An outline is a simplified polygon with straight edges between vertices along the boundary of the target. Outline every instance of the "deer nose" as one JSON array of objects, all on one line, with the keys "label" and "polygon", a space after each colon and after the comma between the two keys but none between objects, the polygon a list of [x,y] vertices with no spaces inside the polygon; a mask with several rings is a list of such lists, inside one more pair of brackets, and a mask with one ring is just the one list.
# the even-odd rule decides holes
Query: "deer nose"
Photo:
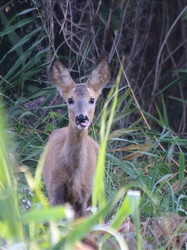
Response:
[{"label": "deer nose", "polygon": [[88,117],[85,115],[81,114],[77,116],[76,117],[76,123],[79,124],[84,122],[88,120]]},{"label": "deer nose", "polygon": [[76,124],[77,124],[79,129],[86,128],[90,125],[90,123],[88,117],[85,115],[81,114],[77,116],[76,115],[75,121],[76,119]]}]

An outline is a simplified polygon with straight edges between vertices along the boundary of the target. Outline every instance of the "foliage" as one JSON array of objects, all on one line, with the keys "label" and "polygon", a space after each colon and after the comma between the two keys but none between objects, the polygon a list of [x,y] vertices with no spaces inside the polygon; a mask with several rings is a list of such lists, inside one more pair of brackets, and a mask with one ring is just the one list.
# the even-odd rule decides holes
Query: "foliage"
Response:
[{"label": "foliage", "polygon": [[[2,175],[0,181],[1,187],[0,191],[1,203],[3,206],[1,209],[1,228],[0,239],[1,244],[9,248],[16,247],[17,243],[20,249],[44,249],[48,248],[55,249],[73,249],[74,245],[84,237],[91,231],[105,231],[115,237],[121,249],[128,249],[124,240],[116,230],[126,217],[131,214],[135,223],[138,236],[139,234],[139,218],[138,214],[139,196],[140,196],[139,192],[127,192],[121,207],[114,217],[111,223],[111,227],[98,223],[103,221],[105,217],[113,207],[126,192],[125,188],[121,189],[112,200],[101,205],[98,210],[91,216],[86,219],[82,219],[82,221],[74,220],[72,210],[67,206],[52,208],[50,208],[46,202],[43,194],[41,190],[40,180],[41,178],[41,163],[43,159],[40,160],[34,180],[31,173],[26,169],[25,175],[29,186],[33,193],[32,201],[33,207],[23,215],[18,208],[17,192],[15,185],[16,182],[12,170],[11,166],[6,160],[6,153],[7,151],[5,143],[6,139],[4,138],[5,128],[3,123],[0,128],[0,147],[1,149],[0,154]],[[42,222],[47,222],[50,233],[45,227]],[[100,162],[105,156],[105,150],[100,156]],[[65,219],[59,225],[54,221],[58,221],[60,219]],[[96,199],[99,199],[99,194],[94,191]],[[98,168],[98,176],[101,172],[103,168]],[[138,241],[138,249],[141,249],[140,241]],[[97,183],[102,186],[103,180],[101,180]],[[4,121],[2,113],[0,118]],[[36,203],[40,206],[35,207]],[[130,207],[133,206],[133,211]]]},{"label": "foliage", "polygon": [[[173,248],[184,249],[185,243],[186,223],[183,218],[187,215],[186,197],[186,154],[187,150],[186,127],[186,53],[186,4],[182,1],[135,1],[91,1],[87,0],[81,1],[72,0],[60,1],[24,1],[14,0],[7,2],[2,0],[0,12],[1,28],[0,37],[1,41],[0,62],[0,99],[2,96],[4,113],[0,113],[0,165],[1,169],[0,182],[0,245],[7,249],[15,247],[22,249],[69,249],[86,237],[95,238],[101,249],[112,249],[114,245],[122,249],[148,249],[162,249]],[[78,80],[82,75],[86,77],[98,58],[107,55],[111,68],[111,81],[99,101],[94,122],[89,133],[100,142],[101,147],[93,194],[93,204],[98,206],[98,210],[86,219],[74,220],[72,210],[67,206],[52,209],[46,201],[40,181],[41,173],[40,163],[36,167],[48,135],[57,127],[62,127],[68,124],[66,106],[51,85],[47,70],[52,60],[57,54],[71,70],[72,77]],[[9,121],[4,125],[5,115]],[[124,62],[120,61],[123,54]],[[134,190],[134,193],[126,190]]]}]

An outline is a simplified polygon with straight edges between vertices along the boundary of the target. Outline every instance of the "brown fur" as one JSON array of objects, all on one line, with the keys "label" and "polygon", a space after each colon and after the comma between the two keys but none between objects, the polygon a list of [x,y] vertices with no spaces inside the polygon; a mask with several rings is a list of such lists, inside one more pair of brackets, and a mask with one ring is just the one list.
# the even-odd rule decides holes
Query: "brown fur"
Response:
[{"label": "brown fur", "polygon": [[62,204],[66,202],[70,203],[75,211],[77,217],[86,215],[87,206],[91,198],[92,190],[92,186],[96,163],[97,163],[98,145],[92,138],[88,136],[88,128],[79,129],[76,120],[76,116],[82,114],[87,117],[90,124],[93,118],[95,109],[95,103],[90,103],[91,98],[97,99],[103,87],[108,83],[109,77],[109,70],[107,62],[102,60],[94,70],[93,70],[85,84],[75,84],[72,79],[67,70],[60,62],[56,60],[51,67],[51,73],[53,82],[60,92],[66,102],[67,102],[69,98],[73,99],[74,103],[68,103],[68,107],[69,123],[68,127],[55,130],[51,135],[47,144],[47,152],[43,167],[43,175],[50,203],[54,205]]}]

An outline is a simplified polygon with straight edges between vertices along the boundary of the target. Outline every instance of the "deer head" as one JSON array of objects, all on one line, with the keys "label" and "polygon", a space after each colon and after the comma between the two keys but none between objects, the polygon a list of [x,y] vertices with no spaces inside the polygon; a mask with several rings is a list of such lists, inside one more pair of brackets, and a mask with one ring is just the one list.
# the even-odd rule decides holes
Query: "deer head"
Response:
[{"label": "deer head", "polygon": [[108,64],[106,60],[102,60],[95,68],[91,73],[87,79],[86,83],[75,84],[70,75],[68,71],[64,66],[59,60],[55,60],[51,67],[51,77],[54,84],[57,88],[67,104],[68,109],[69,121],[69,125],[76,127],[79,129],[87,129],[91,123],[94,115],[95,107],[96,102],[102,90],[109,81],[110,73]]}]

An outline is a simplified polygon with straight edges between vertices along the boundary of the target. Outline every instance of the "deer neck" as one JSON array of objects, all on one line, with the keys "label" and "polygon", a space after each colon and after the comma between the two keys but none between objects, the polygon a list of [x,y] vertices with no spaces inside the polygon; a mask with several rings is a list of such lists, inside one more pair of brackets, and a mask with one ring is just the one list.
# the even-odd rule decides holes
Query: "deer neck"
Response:
[{"label": "deer neck", "polygon": [[87,149],[88,133],[88,129],[81,130],[76,127],[69,125],[68,127],[68,131],[66,136],[65,145],[66,151],[69,157],[78,164],[82,164],[85,160]]}]

